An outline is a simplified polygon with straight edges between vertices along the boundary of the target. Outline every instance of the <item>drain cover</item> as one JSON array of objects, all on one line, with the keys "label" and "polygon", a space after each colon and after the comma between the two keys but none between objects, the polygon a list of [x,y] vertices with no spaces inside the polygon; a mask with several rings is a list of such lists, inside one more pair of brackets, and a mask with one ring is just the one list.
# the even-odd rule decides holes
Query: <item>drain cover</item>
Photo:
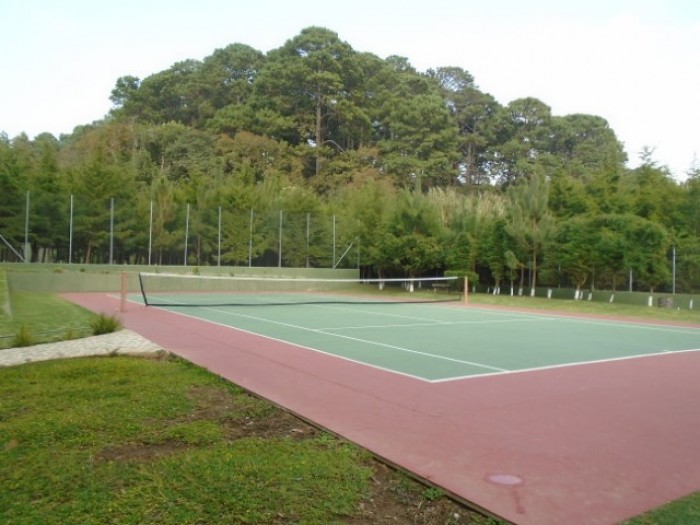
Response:
[{"label": "drain cover", "polygon": [[519,476],[512,474],[506,474],[500,473],[498,474],[493,474],[489,475],[486,479],[490,482],[496,484],[506,486],[517,486],[523,484],[524,480]]}]

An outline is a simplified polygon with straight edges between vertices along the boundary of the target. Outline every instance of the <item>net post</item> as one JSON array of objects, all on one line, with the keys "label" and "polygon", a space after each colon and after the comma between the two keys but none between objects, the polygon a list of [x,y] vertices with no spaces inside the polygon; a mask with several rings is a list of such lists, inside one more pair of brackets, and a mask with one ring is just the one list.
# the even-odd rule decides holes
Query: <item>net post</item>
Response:
[{"label": "net post", "polygon": [[124,270],[121,273],[120,302],[120,306],[119,311],[123,313],[126,311],[126,305],[127,283],[127,274]]},{"label": "net post", "polygon": [[146,294],[144,288],[143,277],[141,272],[140,271],[138,275],[139,281],[139,285],[143,300],[144,304],[144,306],[149,306],[149,305]]},{"label": "net post", "polygon": [[469,305],[469,289],[468,276],[464,275],[464,286],[463,301],[465,305]]}]

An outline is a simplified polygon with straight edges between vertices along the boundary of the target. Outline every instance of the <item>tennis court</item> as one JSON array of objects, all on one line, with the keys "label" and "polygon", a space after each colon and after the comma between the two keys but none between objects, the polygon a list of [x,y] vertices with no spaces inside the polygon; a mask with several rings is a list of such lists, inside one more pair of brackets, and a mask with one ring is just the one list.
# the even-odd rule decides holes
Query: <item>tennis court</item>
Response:
[{"label": "tennis court", "polygon": [[[700,328],[490,309],[464,305],[458,300],[443,302],[443,292],[425,291],[422,296],[388,300],[374,293],[359,297],[342,292],[302,293],[297,291],[232,293],[218,289],[199,295],[193,290],[147,293],[148,307],[140,296],[130,296],[126,311],[120,314],[123,324],[177,355],[207,369],[339,435],[469,503],[518,524],[584,523],[610,525],[700,489],[700,426],[696,411],[700,396]],[[69,294],[68,298],[95,311],[115,312],[120,298],[106,294]]]},{"label": "tennis court", "polygon": [[250,294],[200,295],[190,293],[151,298],[166,310],[271,338],[371,366],[429,381],[443,381],[482,375],[505,373],[700,349],[700,329],[647,325],[579,318],[457,307],[461,303],[403,302],[355,299],[344,295],[330,295],[274,294],[266,293],[260,303],[252,302]]}]

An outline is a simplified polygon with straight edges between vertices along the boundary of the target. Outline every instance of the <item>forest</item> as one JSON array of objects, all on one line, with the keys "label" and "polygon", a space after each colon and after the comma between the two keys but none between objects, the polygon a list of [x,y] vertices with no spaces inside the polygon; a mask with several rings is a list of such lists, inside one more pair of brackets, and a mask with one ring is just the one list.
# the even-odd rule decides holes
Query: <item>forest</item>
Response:
[{"label": "forest", "polygon": [[58,138],[46,133],[33,137],[0,135],[0,261],[54,262],[213,266],[360,267],[366,276],[420,276],[457,272],[492,288],[515,282],[521,287],[562,286],[577,288],[695,291],[700,285],[700,168],[690,167],[682,183],[654,161],[652,148],[641,151],[639,166],[630,170],[622,144],[603,116],[581,114],[554,116],[546,102],[526,96],[503,105],[479,88],[471,73],[458,67],[436,67],[420,73],[402,56],[381,57],[355,50],[330,29],[311,26],[267,54],[236,42],[200,60],[186,59],[143,79],[128,75],[114,80],[111,111],[100,121],[85,124]]}]

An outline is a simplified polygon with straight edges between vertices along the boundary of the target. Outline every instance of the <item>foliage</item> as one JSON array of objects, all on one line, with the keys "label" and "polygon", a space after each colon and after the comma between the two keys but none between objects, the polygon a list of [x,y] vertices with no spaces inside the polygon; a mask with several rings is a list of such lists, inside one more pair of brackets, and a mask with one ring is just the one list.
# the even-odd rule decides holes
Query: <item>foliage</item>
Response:
[{"label": "foliage", "polygon": [[579,292],[595,270],[595,257],[599,252],[595,249],[599,247],[600,231],[595,228],[594,221],[591,217],[583,216],[577,216],[559,223],[555,234],[552,246],[547,255],[550,259],[549,263],[550,267],[557,266],[557,272],[569,277]]},{"label": "foliage", "polygon": [[432,487],[428,487],[423,491],[423,495],[427,501],[434,501],[444,496],[444,492],[438,488]]},{"label": "foliage", "polygon": [[456,67],[437,67],[419,73],[404,56],[380,57],[357,51],[330,29],[310,26],[266,54],[238,42],[217,50],[202,60],[186,59],[142,79],[128,74],[117,79],[111,97],[114,107],[106,120],[79,127],[58,139],[46,133],[33,138],[0,136],[0,252],[0,261],[16,261],[25,251],[33,262],[112,262],[116,264],[269,265],[325,267],[360,264],[366,273],[436,274],[449,268],[467,270],[481,282],[498,288],[503,280],[561,285],[618,287],[631,282],[640,289],[671,289],[668,251],[675,245],[680,254],[676,285],[688,291],[700,288],[697,254],[700,243],[700,189],[698,169],[690,169],[687,182],[680,183],[653,160],[653,150],[644,149],[639,167],[628,170],[624,150],[607,121],[599,115],[555,115],[545,101],[525,95],[504,105],[480,90],[471,72]]},{"label": "foliage", "polygon": [[117,317],[113,316],[108,316],[104,314],[99,314],[91,323],[91,327],[93,331],[93,335],[99,335],[111,333],[121,329],[121,323]]},{"label": "foliage", "polygon": [[545,244],[553,232],[553,222],[551,212],[548,207],[549,188],[544,177],[539,174],[528,180],[524,180],[517,184],[510,187],[508,193],[511,202],[509,223],[506,228],[508,232],[524,250],[529,251],[531,259],[531,264],[530,268],[532,273],[531,292],[533,296],[536,283],[538,259]]},{"label": "foliage", "polygon": [[389,227],[382,240],[382,251],[376,266],[391,271],[398,271],[410,277],[420,276],[425,271],[444,265],[444,254],[442,243],[443,231],[440,226],[440,222],[435,210],[423,196],[404,189],[398,194],[389,223]]}]

